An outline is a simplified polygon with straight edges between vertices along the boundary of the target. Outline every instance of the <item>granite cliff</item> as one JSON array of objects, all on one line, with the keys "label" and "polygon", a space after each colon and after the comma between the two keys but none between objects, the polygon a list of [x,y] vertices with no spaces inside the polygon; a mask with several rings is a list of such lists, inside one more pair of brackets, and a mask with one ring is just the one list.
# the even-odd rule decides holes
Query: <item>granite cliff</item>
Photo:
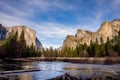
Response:
[{"label": "granite cliff", "polygon": [[62,48],[66,47],[71,48],[75,49],[73,48],[75,48],[77,44],[87,44],[89,46],[91,42],[94,43],[98,42],[96,43],[100,44],[103,43],[101,42],[106,43],[108,39],[110,40],[114,38],[115,36],[119,36],[120,32],[120,19],[116,19],[118,20],[115,20],[111,22],[105,21],[107,22],[103,22],[99,30],[98,28],[98,31],[94,32],[93,32],[85,30],[82,30],[78,29],[76,35],[75,36],[71,35],[68,35],[64,41]]},{"label": "granite cliff", "polygon": [[23,30],[24,34],[24,37],[27,45],[30,46],[32,45],[36,47],[37,50],[41,50],[43,48],[41,43],[36,36],[36,32],[28,27],[26,26],[19,26],[7,27],[3,27],[0,23],[0,40],[4,40],[3,41],[7,39],[10,35],[15,34],[17,31],[18,35],[18,40]]}]

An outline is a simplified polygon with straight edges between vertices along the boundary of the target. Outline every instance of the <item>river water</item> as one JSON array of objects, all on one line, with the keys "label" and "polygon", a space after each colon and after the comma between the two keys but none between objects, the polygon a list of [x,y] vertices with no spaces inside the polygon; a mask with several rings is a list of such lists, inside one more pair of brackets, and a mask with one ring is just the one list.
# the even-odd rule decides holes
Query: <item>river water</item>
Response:
[{"label": "river water", "polygon": [[[2,61],[0,65],[0,72],[6,72],[6,74],[0,74],[0,80],[45,80],[57,77],[58,76],[62,75],[66,73],[70,74],[70,75],[78,77],[82,77],[83,79],[88,78],[92,76],[98,76],[109,75],[120,76],[120,64],[109,65],[93,64],[80,64],[76,63],[62,62],[50,62],[42,61],[26,62],[6,62]],[[16,73],[12,73],[12,71],[27,70],[31,70],[34,69],[38,69],[38,71],[24,72],[20,73],[22,72]],[[7,73],[7,71],[9,72],[10,70],[10,73]]]}]

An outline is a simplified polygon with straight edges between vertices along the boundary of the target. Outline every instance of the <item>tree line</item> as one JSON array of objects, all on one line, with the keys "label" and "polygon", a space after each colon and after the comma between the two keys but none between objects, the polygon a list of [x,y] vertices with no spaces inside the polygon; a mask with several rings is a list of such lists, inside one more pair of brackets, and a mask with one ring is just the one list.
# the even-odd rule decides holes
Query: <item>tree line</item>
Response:
[{"label": "tree line", "polygon": [[8,40],[2,41],[1,40],[2,45],[0,45],[0,58],[7,58],[5,57],[10,58],[14,58],[27,57],[31,57],[40,56],[40,54],[35,48],[33,45],[33,44],[30,46],[26,45],[26,42],[24,36],[24,32],[23,30],[19,38],[18,37],[18,32],[17,32],[14,34],[10,35],[7,39]]},{"label": "tree line", "polygon": [[115,57],[120,56],[120,36],[118,36],[114,37],[111,41],[108,36],[107,41],[105,44],[102,38],[100,39],[100,43],[102,44],[98,44],[98,41],[96,37],[96,43],[91,41],[89,46],[86,45],[88,44],[79,44],[79,42],[75,49],[65,47],[60,50],[56,49],[51,48],[53,47],[48,48],[44,48],[40,51],[39,52],[35,49],[35,45],[34,47],[33,44],[31,46],[27,46],[26,43],[24,36],[24,33],[23,30],[18,40],[18,33],[17,31],[14,35],[10,35],[9,38],[8,37],[6,41],[0,41],[1,44],[2,42],[2,46],[0,43],[0,58],[7,58],[5,57],[12,58],[29,57],[37,57],[35,56],[44,57],[42,56],[47,57]]},{"label": "tree line", "polygon": [[46,57],[115,57],[120,56],[120,38],[119,36],[115,36],[117,37],[114,37],[114,39],[110,40],[108,36],[107,41],[108,42],[104,43],[102,38],[100,39],[100,43],[102,44],[98,44],[98,41],[96,37],[96,43],[95,43],[91,41],[89,46],[86,45],[88,44],[78,44],[75,49],[64,47],[66,48],[62,48],[62,50],[53,49],[52,47],[45,49],[42,50],[41,55],[45,56]]}]

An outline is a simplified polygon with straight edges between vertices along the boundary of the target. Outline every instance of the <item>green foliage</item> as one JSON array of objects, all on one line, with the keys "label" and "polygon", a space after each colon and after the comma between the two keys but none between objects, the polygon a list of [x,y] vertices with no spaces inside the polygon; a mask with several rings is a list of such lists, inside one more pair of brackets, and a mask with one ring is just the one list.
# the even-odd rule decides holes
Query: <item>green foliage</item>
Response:
[{"label": "green foliage", "polygon": [[101,44],[99,49],[100,51],[99,56],[102,57],[106,56],[107,55],[105,49],[105,44]]},{"label": "green foliage", "polygon": [[114,45],[114,49],[118,54],[120,57],[120,37],[114,39],[118,40],[117,41],[117,43],[118,44]]},{"label": "green foliage", "polygon": [[19,38],[18,39],[18,35],[17,31],[14,35],[10,35],[8,39],[6,40],[5,45],[4,43],[1,47],[0,45],[0,55],[4,56],[2,57],[4,58],[5,57],[12,58],[27,57],[31,57],[40,56],[40,53],[38,52],[37,51],[33,45],[33,43],[30,47],[26,45],[26,42],[24,38],[24,34],[23,30]]},{"label": "green foliage", "polygon": [[104,57],[109,56],[111,57],[120,56],[120,36],[116,36],[114,39],[110,40],[108,36],[107,41],[105,44],[102,38],[100,40],[101,45],[100,43],[99,45],[99,42],[96,37],[96,43],[93,43],[91,40],[90,46],[88,46],[85,44],[79,44],[79,42],[75,49],[66,47],[62,48],[62,50],[53,49],[52,47],[45,49],[43,49],[39,52],[36,50],[34,45],[32,44],[31,46],[27,46],[26,43],[25,39],[24,38],[24,33],[22,30],[22,32],[19,39],[18,38],[18,34],[16,31],[15,35],[10,35],[10,36],[3,45],[0,45],[0,58],[7,57],[11,58],[26,57],[33,57],[37,56],[52,57]]},{"label": "green foliage", "polygon": [[16,31],[15,35],[10,35],[4,46],[5,46],[5,56],[8,57],[12,58],[17,56],[16,52],[17,54],[17,39],[18,33]]},{"label": "green foliage", "polygon": [[120,37],[119,36],[117,37],[113,38],[115,39],[110,40],[108,36],[107,41],[105,44],[102,38],[100,39],[100,43],[101,43],[100,45],[98,41],[96,37],[96,43],[93,43],[91,40],[90,46],[87,46],[86,44],[82,45],[84,44],[78,44],[75,49],[68,48],[66,47],[63,49],[62,50],[60,54],[62,54],[58,56],[62,56],[61,55],[63,56],[64,54],[64,57],[89,57],[87,56],[92,57],[106,57],[107,56],[114,57],[119,55],[120,57]]},{"label": "green foliage", "polygon": [[90,46],[85,45],[87,44],[82,45],[84,44],[78,44],[75,49],[66,47],[62,48],[62,50],[53,49],[51,46],[48,50],[48,48],[42,51],[41,54],[42,54],[46,57],[105,57],[107,56],[114,57],[119,55],[120,57],[120,37],[115,37],[114,39],[110,40],[109,41],[109,37],[108,36],[107,41],[105,44],[102,38],[100,39],[100,43],[101,43],[100,45],[98,41],[96,37],[96,43],[93,43],[91,40]]}]

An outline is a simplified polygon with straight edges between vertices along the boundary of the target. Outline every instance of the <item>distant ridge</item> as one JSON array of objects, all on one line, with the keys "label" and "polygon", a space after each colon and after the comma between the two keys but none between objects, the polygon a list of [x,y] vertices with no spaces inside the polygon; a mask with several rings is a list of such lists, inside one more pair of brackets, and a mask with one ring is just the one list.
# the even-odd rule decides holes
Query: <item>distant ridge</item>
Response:
[{"label": "distant ridge", "polygon": [[27,45],[29,46],[34,45],[32,46],[36,47],[37,50],[41,50],[43,47],[41,43],[36,36],[36,32],[28,27],[26,26],[20,25],[22,26],[5,27],[3,27],[1,23],[0,26],[0,40],[5,40],[11,35],[15,34],[17,31],[18,35],[18,40],[22,32],[24,32],[24,37]]},{"label": "distant ridge", "polygon": [[93,32],[85,30],[78,29],[76,35],[75,36],[71,35],[68,35],[65,40],[64,39],[63,46],[62,45],[63,49],[65,47],[71,48],[75,48],[77,44],[85,44],[90,45],[91,42],[95,43],[97,39],[98,44],[101,44],[101,39],[102,39],[104,44],[105,42],[106,44],[108,37],[110,41],[112,39],[116,36],[119,36],[120,32],[120,19],[115,19],[117,20],[114,20],[111,22],[106,21],[102,23],[101,27],[99,28],[97,32]]}]

